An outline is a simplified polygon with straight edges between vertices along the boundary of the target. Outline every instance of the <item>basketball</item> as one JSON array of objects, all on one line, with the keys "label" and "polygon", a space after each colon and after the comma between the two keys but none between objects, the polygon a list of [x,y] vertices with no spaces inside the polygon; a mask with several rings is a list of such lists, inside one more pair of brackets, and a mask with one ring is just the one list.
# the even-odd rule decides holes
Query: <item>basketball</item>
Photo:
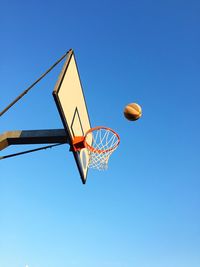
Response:
[{"label": "basketball", "polygon": [[124,110],[124,114],[125,118],[131,121],[134,121],[139,119],[142,115],[142,110],[140,106],[141,105],[139,105],[136,103],[131,103],[127,105]]}]

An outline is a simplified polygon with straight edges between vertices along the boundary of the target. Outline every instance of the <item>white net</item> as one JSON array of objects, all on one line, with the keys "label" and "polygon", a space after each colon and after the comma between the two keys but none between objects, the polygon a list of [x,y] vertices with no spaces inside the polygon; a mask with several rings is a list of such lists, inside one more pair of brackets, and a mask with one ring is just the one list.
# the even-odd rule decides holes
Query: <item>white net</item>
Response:
[{"label": "white net", "polygon": [[[100,127],[96,127],[95,129],[88,132],[86,136],[85,143],[90,155],[90,158],[88,167],[100,170],[104,170],[108,168],[108,161],[110,156],[117,147],[119,143],[119,136],[112,130],[108,128]],[[90,147],[89,143],[93,144]]]}]

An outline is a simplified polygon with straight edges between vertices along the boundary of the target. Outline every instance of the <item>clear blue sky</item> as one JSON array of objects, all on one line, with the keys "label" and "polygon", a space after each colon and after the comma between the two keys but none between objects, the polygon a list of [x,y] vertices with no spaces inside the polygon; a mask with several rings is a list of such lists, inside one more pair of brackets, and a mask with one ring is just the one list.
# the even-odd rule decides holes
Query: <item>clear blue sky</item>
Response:
[{"label": "clear blue sky", "polygon": [[[1,1],[1,14],[0,18],[1,36],[0,48],[1,60],[0,68],[1,90],[0,109],[2,109],[36,79],[68,49],[73,48],[75,52],[87,101],[92,126],[105,125],[116,130],[121,137],[121,143],[119,148],[110,159],[109,168],[107,172],[90,171],[86,186],[82,185],[75,163],[67,145],[61,147],[0,161],[0,267],[23,267],[27,264],[31,267],[166,267],[200,267],[200,261],[200,143],[199,106],[200,92],[200,51],[200,2],[196,0],[176,1],[147,1],[142,0],[106,1],[15,1]],[[62,124],[58,115],[52,95],[52,91],[61,68],[62,63],[21,101],[1,118],[0,133],[11,130],[62,128]],[[123,108],[129,102],[138,102],[143,108],[143,118],[132,124],[123,118]],[[17,152],[29,148],[25,146],[9,148],[1,152],[0,155]]]}]

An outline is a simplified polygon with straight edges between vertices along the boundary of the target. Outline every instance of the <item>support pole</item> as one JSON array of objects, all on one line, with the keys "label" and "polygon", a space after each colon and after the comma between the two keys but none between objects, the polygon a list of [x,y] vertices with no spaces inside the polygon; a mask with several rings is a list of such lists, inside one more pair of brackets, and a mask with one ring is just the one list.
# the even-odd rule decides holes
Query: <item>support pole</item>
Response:
[{"label": "support pole", "polygon": [[68,143],[67,137],[66,133],[64,129],[52,129],[48,130],[32,130],[12,131],[6,132],[1,135],[0,136],[0,151],[4,149],[10,145],[34,144],[42,144],[63,143]]},{"label": "support pole", "polygon": [[[44,73],[31,85],[14,100],[2,111],[0,113],[0,117],[6,112],[15,104],[26,94],[41,80],[49,73],[52,69],[66,57],[68,52],[66,53],[58,60]],[[69,51],[71,51],[70,49]]]}]

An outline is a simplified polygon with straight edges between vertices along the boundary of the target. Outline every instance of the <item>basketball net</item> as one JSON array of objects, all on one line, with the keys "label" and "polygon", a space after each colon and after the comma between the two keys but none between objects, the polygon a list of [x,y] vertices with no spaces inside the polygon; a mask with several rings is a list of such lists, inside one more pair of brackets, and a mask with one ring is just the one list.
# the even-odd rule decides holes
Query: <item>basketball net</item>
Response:
[{"label": "basketball net", "polygon": [[108,162],[111,155],[115,150],[118,146],[120,141],[119,135],[111,129],[106,127],[96,127],[91,129],[86,133],[85,140],[85,146],[88,150],[90,157],[89,163],[88,167],[100,170],[106,170],[108,167]]}]

